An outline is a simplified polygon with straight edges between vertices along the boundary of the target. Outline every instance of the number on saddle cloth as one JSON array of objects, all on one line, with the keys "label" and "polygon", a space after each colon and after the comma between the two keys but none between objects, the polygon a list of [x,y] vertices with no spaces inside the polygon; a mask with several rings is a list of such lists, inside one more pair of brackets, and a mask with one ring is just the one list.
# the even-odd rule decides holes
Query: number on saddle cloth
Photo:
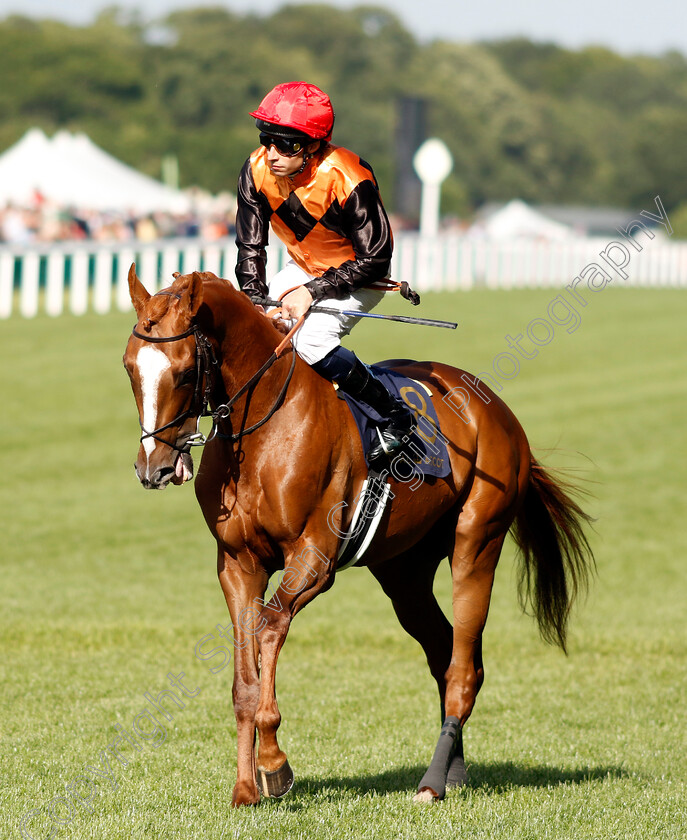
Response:
[{"label": "number on saddle cloth", "polygon": [[[431,399],[431,394],[425,385],[391,370],[371,365],[370,369],[392,394],[404,402],[415,415],[417,427],[411,434],[407,445],[395,459],[397,468],[392,474],[402,481],[407,474],[409,480],[412,473],[443,478],[450,474],[450,467],[446,439],[440,429],[437,415]],[[387,419],[382,417],[368,405],[339,390],[339,396],[346,401],[353,415],[360,434],[366,458],[378,441],[376,428]]]}]

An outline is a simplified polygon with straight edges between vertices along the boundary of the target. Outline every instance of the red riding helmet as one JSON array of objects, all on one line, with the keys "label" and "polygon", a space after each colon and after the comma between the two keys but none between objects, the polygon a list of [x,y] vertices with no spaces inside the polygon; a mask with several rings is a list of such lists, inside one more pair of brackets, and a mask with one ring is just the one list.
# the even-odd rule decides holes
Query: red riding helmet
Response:
[{"label": "red riding helmet", "polygon": [[309,138],[330,141],[332,134],[334,119],[334,114],[330,99],[322,90],[313,84],[299,81],[279,84],[264,97],[258,109],[249,115],[255,117],[258,127],[267,133],[283,136],[304,135]]}]

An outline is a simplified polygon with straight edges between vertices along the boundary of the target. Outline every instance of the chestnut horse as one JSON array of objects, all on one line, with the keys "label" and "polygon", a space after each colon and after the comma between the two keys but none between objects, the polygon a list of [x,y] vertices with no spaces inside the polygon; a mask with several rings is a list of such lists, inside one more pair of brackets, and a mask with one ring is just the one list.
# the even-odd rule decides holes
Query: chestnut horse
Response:
[{"label": "chestnut horse", "polygon": [[[232,804],[256,804],[262,795],[281,796],[290,789],[294,777],[276,737],[281,718],[274,691],[277,660],[294,615],[335,581],[338,551],[367,470],[353,416],[331,385],[298,357],[292,347],[275,354],[284,337],[244,294],[209,272],[177,275],[171,287],[151,297],[131,266],[129,277],[130,294],[138,319],[124,354],[143,430],[135,470],[146,489],[182,483],[192,477],[191,444],[206,443],[195,483],[197,499],[216,542],[218,574],[234,627],[233,701],[237,725],[237,775]],[[384,363],[425,384],[433,396],[443,435],[449,440],[450,475],[412,483],[389,476],[393,496],[371,545],[357,565],[367,565],[391,600],[402,627],[421,644],[439,691],[443,724],[432,762],[418,787],[418,802],[443,798],[446,789],[465,783],[461,730],[470,715],[484,676],[481,639],[487,616],[495,570],[506,534],[511,529],[520,550],[523,607],[530,603],[544,638],[564,646],[571,601],[594,564],[583,529],[588,518],[555,479],[534,459],[521,426],[501,398],[464,372],[445,364],[402,360]],[[433,580],[440,561],[447,556],[451,566],[453,626],[444,615],[433,595]],[[197,434],[197,417],[209,406],[215,423],[207,441]],[[263,600],[270,576],[281,569],[284,576],[267,604]]]}]

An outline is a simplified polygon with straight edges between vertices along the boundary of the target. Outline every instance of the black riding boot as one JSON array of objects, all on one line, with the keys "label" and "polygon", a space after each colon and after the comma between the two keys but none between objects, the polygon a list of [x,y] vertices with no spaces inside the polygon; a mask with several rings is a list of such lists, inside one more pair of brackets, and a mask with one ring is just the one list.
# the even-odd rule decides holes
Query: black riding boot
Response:
[{"label": "black riding boot", "polygon": [[407,406],[391,394],[387,389],[356,356],[354,366],[345,378],[338,380],[338,384],[341,390],[365,403],[384,417],[388,417],[389,421],[385,428],[378,428],[380,442],[369,454],[368,458],[371,464],[382,459],[390,458],[403,447],[416,425],[414,416]]}]

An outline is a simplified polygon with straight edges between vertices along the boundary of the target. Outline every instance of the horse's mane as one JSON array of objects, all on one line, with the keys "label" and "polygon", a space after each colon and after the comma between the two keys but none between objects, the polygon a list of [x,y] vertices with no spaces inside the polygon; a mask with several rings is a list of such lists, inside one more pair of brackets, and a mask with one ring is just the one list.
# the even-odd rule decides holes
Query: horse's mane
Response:
[{"label": "horse's mane", "polygon": [[[215,326],[222,321],[230,325],[241,321],[250,333],[252,342],[262,339],[268,342],[271,348],[275,347],[283,337],[270,320],[264,317],[255,307],[246,294],[238,290],[229,280],[219,277],[211,272],[195,272],[191,274],[179,275],[167,291],[181,295],[195,273],[201,277],[203,285],[203,302],[199,311],[199,317],[203,320],[207,320]],[[165,295],[155,299],[155,309],[162,315],[167,311],[170,304],[176,298]],[[207,312],[202,312],[207,306]],[[155,316],[151,312],[151,319]]]}]

